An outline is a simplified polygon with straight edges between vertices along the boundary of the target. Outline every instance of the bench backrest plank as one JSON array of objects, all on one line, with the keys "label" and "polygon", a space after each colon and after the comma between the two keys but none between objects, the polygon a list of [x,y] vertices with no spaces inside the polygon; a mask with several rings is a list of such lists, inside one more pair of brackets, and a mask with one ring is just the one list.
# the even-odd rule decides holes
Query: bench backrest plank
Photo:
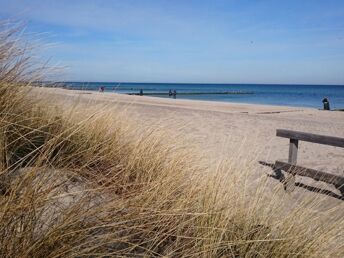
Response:
[{"label": "bench backrest plank", "polygon": [[329,136],[319,135],[317,134],[307,133],[296,131],[281,129],[277,129],[276,134],[276,136],[287,138],[291,139],[304,141],[321,144],[333,146],[338,147],[343,147],[344,149],[344,138]]}]

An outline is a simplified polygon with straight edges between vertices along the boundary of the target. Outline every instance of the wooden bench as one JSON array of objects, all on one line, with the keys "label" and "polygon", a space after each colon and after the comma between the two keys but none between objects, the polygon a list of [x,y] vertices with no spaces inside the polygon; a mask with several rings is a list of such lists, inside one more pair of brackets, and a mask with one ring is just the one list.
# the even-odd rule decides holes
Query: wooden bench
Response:
[{"label": "wooden bench", "polygon": [[295,189],[295,175],[306,176],[318,181],[322,181],[333,185],[341,191],[342,195],[344,195],[344,177],[339,176],[324,172],[320,171],[299,166],[296,165],[297,162],[298,144],[299,141],[303,141],[332,146],[344,148],[344,138],[335,137],[315,134],[307,133],[296,131],[281,129],[277,129],[276,136],[290,139],[289,149],[289,153],[288,162],[276,161],[275,164],[275,170],[283,170],[289,173],[285,180],[284,179],[284,184],[286,191],[290,192]]}]

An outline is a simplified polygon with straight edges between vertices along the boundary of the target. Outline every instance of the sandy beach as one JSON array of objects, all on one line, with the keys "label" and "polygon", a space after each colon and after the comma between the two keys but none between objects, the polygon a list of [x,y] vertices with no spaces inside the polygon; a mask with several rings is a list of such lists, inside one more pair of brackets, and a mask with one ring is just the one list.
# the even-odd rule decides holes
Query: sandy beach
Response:
[{"label": "sandy beach", "polygon": [[307,3],[291,1],[158,1],[38,1],[24,3],[14,0],[0,0],[0,106],[0,257],[228,257],[237,258],[344,257],[344,72],[343,17],[344,1]]},{"label": "sandy beach", "polygon": [[[106,104],[110,107],[115,106],[124,111],[134,122],[143,126],[147,124],[166,129],[166,137],[178,137],[182,135],[193,145],[202,152],[202,156],[206,159],[201,161],[213,165],[224,159],[229,159],[239,156],[254,165],[254,170],[251,175],[253,179],[263,175],[268,175],[272,173],[271,167],[260,165],[259,160],[271,164],[278,160],[286,161],[288,157],[289,139],[276,137],[276,129],[288,129],[306,132],[340,137],[344,137],[344,112],[332,112],[306,108],[244,104],[172,99],[143,96],[131,96],[112,93],[102,93],[87,91],[66,90],[57,88],[43,89],[34,89],[44,94],[52,95],[65,104],[70,103]],[[340,148],[304,142],[300,142],[299,147],[298,161],[299,165],[339,175],[344,177],[344,149]],[[343,205],[340,192],[333,186],[307,178],[297,176],[296,182],[303,183],[287,196],[292,201],[304,196],[318,196],[324,198],[323,210],[338,205]],[[273,187],[280,187],[282,192],[283,187],[281,183],[271,177],[269,184]],[[330,192],[331,197],[309,190],[312,188]]]}]

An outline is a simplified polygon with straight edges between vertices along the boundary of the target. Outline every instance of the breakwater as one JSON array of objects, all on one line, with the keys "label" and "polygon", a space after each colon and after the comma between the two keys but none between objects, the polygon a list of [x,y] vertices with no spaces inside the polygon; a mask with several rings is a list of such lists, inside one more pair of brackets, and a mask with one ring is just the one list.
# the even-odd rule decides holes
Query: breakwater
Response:
[{"label": "breakwater", "polygon": [[[177,92],[177,95],[232,95],[249,94],[254,94],[254,92],[248,91],[227,91],[223,92]],[[126,93],[129,95],[136,95],[161,96],[167,96],[171,94],[167,92],[146,92],[148,93],[142,92],[144,93]]]}]

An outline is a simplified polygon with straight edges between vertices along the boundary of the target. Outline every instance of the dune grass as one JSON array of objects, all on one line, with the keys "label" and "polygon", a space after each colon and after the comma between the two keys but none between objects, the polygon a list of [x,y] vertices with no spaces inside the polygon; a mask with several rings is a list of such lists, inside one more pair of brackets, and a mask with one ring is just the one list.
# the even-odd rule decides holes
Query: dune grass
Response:
[{"label": "dune grass", "polygon": [[52,99],[39,100],[30,83],[42,75],[42,69],[34,69],[30,57],[32,48],[27,48],[27,43],[18,37],[19,29],[2,25],[0,36],[0,180],[0,257],[68,257],[121,256],[138,257],[142,256],[195,257],[340,257],[343,253],[343,247],[337,240],[343,229],[343,221],[323,224],[308,208],[317,203],[312,200],[305,200],[287,212],[283,211],[278,196],[264,196],[266,178],[262,178],[255,187],[250,187],[246,177],[252,169],[249,162],[237,160],[235,156],[214,166],[199,162],[200,154],[189,148],[185,142],[167,141],[164,130],[152,128],[142,129],[115,110],[108,111],[79,104],[65,109]]}]

